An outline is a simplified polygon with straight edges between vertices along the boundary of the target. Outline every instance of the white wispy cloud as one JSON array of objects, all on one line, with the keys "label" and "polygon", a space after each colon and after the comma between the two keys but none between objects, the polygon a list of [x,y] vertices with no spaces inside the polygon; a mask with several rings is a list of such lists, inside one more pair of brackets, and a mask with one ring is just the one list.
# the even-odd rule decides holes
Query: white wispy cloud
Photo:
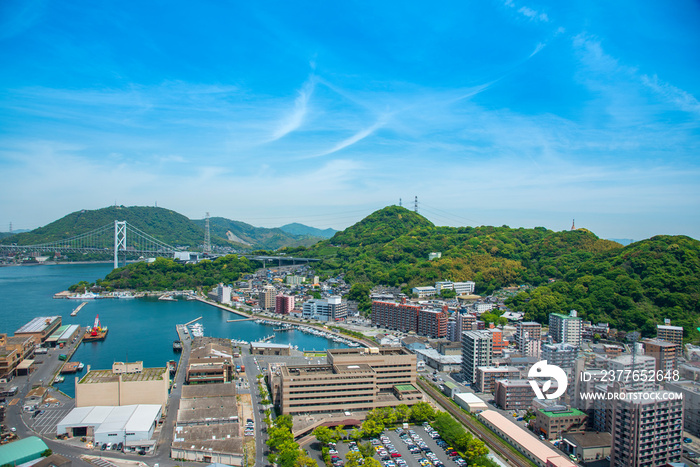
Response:
[{"label": "white wispy cloud", "polygon": [[542,12],[528,6],[524,6],[518,7],[513,0],[505,0],[504,3],[505,6],[513,9],[522,16],[532,21],[549,22],[549,16],[544,12]]},{"label": "white wispy cloud", "polygon": [[270,141],[275,141],[298,129],[303,124],[308,108],[308,104],[316,84],[315,76],[312,75],[298,92],[298,96],[295,100],[292,112],[282,119],[277,127],[273,132]]},{"label": "white wispy cloud", "polygon": [[641,82],[647,87],[669,102],[676,106],[681,110],[700,116],[700,101],[691,94],[666,82],[661,81],[657,75],[649,76],[644,74],[641,78]]}]

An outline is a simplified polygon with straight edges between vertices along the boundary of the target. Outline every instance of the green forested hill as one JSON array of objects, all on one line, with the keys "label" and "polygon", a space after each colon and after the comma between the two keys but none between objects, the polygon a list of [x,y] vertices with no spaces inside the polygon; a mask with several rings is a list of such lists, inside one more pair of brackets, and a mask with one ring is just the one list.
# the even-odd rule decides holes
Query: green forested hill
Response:
[{"label": "green forested hill", "polygon": [[[115,220],[124,221],[161,241],[174,246],[183,246],[192,250],[199,250],[204,242],[204,220],[192,220],[174,211],[162,208],[137,206],[128,207],[120,206],[112,206],[96,210],[83,210],[72,213],[45,226],[28,232],[0,238],[2,243],[9,244],[27,245],[49,243],[86,233],[106,225],[112,225]],[[308,246],[317,243],[322,238],[303,235],[295,235],[276,229],[258,228],[242,222],[216,217],[210,219],[211,245],[228,246],[244,249],[268,249],[273,250],[287,246]]]},{"label": "green forested hill", "polygon": [[[430,284],[438,280],[474,280],[480,293],[489,292],[498,287],[522,283],[543,284],[550,278],[563,277],[565,273],[597,253],[621,248],[620,244],[600,239],[586,230],[553,232],[543,228],[527,229],[512,229],[508,227],[437,227],[420,215],[401,207],[391,206],[378,211],[326,241],[321,242],[303,251],[304,255],[319,257],[324,259],[315,269],[331,274],[343,271],[350,281],[399,286],[406,284],[410,287]],[[442,252],[442,259],[428,261],[429,252]],[[302,248],[287,251],[302,253]]]},{"label": "green forested hill", "polygon": [[[211,234],[240,244],[258,249],[275,250],[282,247],[309,246],[315,244],[323,238],[306,235],[298,235],[286,232],[278,228],[270,228],[256,227],[240,221],[235,221],[220,217],[210,218],[210,230]],[[194,220],[196,224],[204,228],[205,220]]]},{"label": "green forested hill", "polygon": [[[586,229],[556,232],[541,228],[532,229],[501,227],[437,227],[417,214],[399,207],[389,207],[372,214],[359,223],[306,250],[293,249],[289,252],[324,258],[316,267],[317,272],[329,274],[345,273],[350,282],[404,286],[430,285],[439,280],[475,280],[478,294],[487,294],[499,287],[521,284],[540,286],[529,293],[521,293],[509,303],[513,308],[527,313],[527,317],[546,324],[549,313],[576,309],[583,318],[598,322],[607,322],[622,330],[640,329],[648,336],[655,335],[655,325],[669,317],[674,325],[684,326],[688,336],[697,336],[695,329],[700,323],[700,242],[684,236],[659,236],[623,247],[615,242],[601,239]],[[442,253],[442,259],[428,261],[428,254],[433,251]]]},{"label": "green forested hill", "polygon": [[608,322],[623,330],[638,329],[648,336],[655,335],[655,324],[662,324],[665,317],[671,319],[673,324],[684,327],[686,337],[697,337],[696,327],[700,324],[700,242],[685,236],[657,236],[650,239],[634,243],[621,249],[605,252],[592,257],[566,273],[562,280],[516,296],[510,303],[516,308],[527,312],[529,318],[544,322],[550,312],[567,312],[571,309],[576,309],[580,315],[594,322]]},{"label": "green forested hill", "polygon": [[[258,262],[250,261],[245,258],[234,255],[228,255],[211,261],[207,260],[194,264],[179,264],[172,260],[164,258],[158,258],[154,263],[139,262],[115,269],[102,280],[97,280],[97,285],[110,289],[159,290],[179,290],[194,289],[201,287],[208,289],[219,283],[231,284],[238,280],[242,273],[250,273],[262,265]],[[71,287],[72,291],[78,289],[87,283],[80,283]]]},{"label": "green forested hill", "polygon": [[[137,206],[128,207],[120,206],[111,206],[102,209],[77,211],[38,229],[3,239],[3,243],[16,243],[20,245],[47,243],[72,237],[106,225],[113,224],[115,220],[124,221],[159,240],[174,246],[183,245],[193,249],[204,243],[204,231],[188,218],[174,211],[162,208]],[[224,245],[229,243],[222,238],[212,235],[212,244],[219,245]]]}]

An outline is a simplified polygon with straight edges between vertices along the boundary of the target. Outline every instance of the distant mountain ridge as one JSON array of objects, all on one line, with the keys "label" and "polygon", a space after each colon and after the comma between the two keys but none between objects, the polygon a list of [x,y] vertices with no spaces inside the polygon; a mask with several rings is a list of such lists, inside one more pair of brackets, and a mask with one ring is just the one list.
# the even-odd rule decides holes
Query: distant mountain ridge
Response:
[{"label": "distant mountain ridge", "polygon": [[[22,245],[49,243],[79,235],[112,223],[116,220],[125,220],[129,224],[161,241],[174,246],[182,246],[192,250],[200,250],[204,242],[204,220],[192,220],[183,215],[168,209],[157,207],[131,206],[111,206],[95,210],[82,210],[71,213],[45,226],[26,232],[0,237],[2,244],[15,243]],[[213,246],[227,246],[245,250],[254,249],[276,249],[285,247],[311,246],[324,238],[319,236],[292,234],[278,228],[272,229],[252,226],[243,222],[217,217],[210,219],[210,237]]]},{"label": "distant mountain ridge", "polygon": [[299,235],[319,237],[327,239],[331,238],[334,234],[338,232],[337,230],[331,228],[325,229],[320,229],[308,226],[298,223],[291,223],[278,227],[282,230],[288,233],[295,235]]}]

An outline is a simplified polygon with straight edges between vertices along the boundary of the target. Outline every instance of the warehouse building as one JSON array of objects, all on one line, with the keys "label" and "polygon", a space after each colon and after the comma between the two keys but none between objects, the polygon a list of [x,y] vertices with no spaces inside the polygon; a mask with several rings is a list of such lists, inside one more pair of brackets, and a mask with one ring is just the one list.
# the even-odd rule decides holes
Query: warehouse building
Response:
[{"label": "warehouse building", "polygon": [[115,443],[124,443],[125,449],[134,450],[141,449],[150,450],[154,444],[150,440],[156,427],[161,414],[161,406],[154,404],[146,405],[131,405],[118,407],[106,406],[78,407],[72,410],[57,424],[57,435],[66,434],[72,437],[85,437],[92,438],[96,444]]}]

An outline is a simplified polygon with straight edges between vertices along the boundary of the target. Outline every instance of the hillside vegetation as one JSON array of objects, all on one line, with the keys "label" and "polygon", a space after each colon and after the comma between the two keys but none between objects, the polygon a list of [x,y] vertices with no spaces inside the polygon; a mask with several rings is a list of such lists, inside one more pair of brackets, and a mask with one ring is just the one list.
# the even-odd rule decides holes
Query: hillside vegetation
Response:
[{"label": "hillside vegetation", "polygon": [[[210,218],[210,231],[211,235],[227,239],[234,243],[238,243],[245,247],[270,250],[274,250],[288,246],[309,246],[315,244],[323,238],[301,234],[295,234],[286,232],[280,228],[270,228],[256,227],[240,221],[235,221],[220,217]],[[204,228],[205,220],[195,220],[194,223],[202,229]]]},{"label": "hillside vegetation", "polygon": [[[642,330],[646,336],[655,335],[655,325],[669,317],[675,325],[685,326],[686,337],[697,337],[700,313],[700,242],[684,236],[659,236],[624,247],[618,243],[601,239],[586,229],[556,232],[541,228],[532,229],[501,227],[437,227],[421,216],[404,208],[392,206],[376,212],[328,240],[306,249],[286,249],[291,253],[322,258],[316,267],[317,272],[333,275],[343,272],[351,283],[380,284],[409,288],[421,285],[431,285],[438,280],[475,281],[478,294],[488,294],[500,287],[523,284],[539,286],[529,293],[522,293],[509,302],[514,309],[527,312],[526,317],[546,324],[549,313],[576,309],[583,318],[606,323],[624,330]],[[428,262],[429,252],[442,252],[442,258]]]},{"label": "hillside vegetation", "polygon": [[109,290],[117,289],[146,290],[184,290],[201,288],[208,289],[219,283],[231,284],[237,281],[242,274],[253,272],[263,264],[233,255],[227,255],[216,259],[212,261],[208,260],[201,261],[196,264],[181,264],[166,258],[157,258],[153,263],[139,262],[115,269],[106,276],[104,280],[99,280],[94,284],[81,283],[71,286],[71,290],[78,290],[85,286],[96,285]]},{"label": "hillside vegetation", "polygon": [[[19,245],[28,245],[49,243],[83,234],[106,225],[113,225],[115,220],[126,221],[130,225],[172,246],[180,246],[192,250],[201,250],[204,242],[204,220],[192,220],[174,211],[162,208],[137,206],[128,207],[120,206],[111,206],[96,210],[82,210],[67,215],[45,226],[32,231],[5,237],[0,236],[1,242],[5,244],[15,243]],[[287,246],[308,246],[320,241],[321,237],[291,234],[279,229],[260,228],[241,222],[218,217],[210,219],[211,242],[213,246],[230,247],[241,249],[256,249],[260,248],[273,250]],[[229,232],[233,235],[229,241]]]}]

